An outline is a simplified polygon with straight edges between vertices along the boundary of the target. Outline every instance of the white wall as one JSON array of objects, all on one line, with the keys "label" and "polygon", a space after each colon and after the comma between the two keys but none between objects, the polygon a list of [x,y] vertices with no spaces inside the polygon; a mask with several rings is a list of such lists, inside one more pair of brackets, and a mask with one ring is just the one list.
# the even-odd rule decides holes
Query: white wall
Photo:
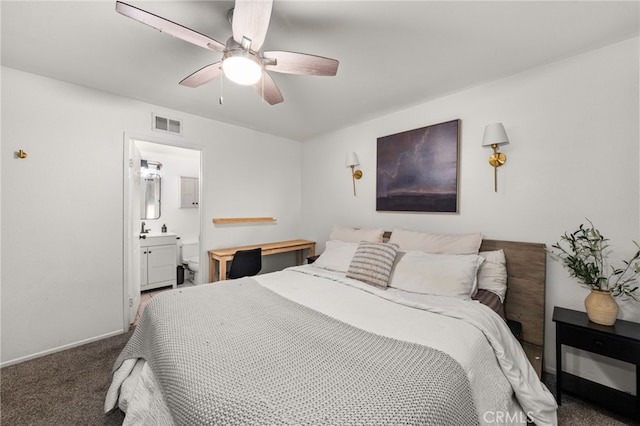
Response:
[{"label": "white wall", "polygon": [[[300,238],[301,194],[300,143],[293,141],[217,122],[11,69],[2,68],[2,198],[1,363],[5,365],[69,346],[121,332],[123,327],[123,134],[149,136],[145,139],[172,139],[175,143],[202,147],[206,190],[203,200],[206,225],[202,237],[203,252],[207,249],[273,240]],[[215,227],[210,218],[220,216],[274,216],[278,222],[267,226]],[[183,137],[157,135],[151,129],[152,112],[183,119]],[[21,148],[29,154],[26,160],[17,159],[14,154]]]},{"label": "white wall", "polygon": [[[618,255],[628,257],[634,250],[631,240],[640,240],[639,129],[638,42],[636,38],[573,58],[455,94],[309,140],[303,146],[303,223],[310,237],[318,241],[320,252],[332,225],[376,226],[391,230],[395,227],[448,233],[482,231],[487,238],[553,244],[566,231],[572,230],[588,217],[610,239]],[[446,214],[375,212],[376,138],[453,119],[461,119],[459,171],[459,214]],[[573,282],[558,263],[549,259],[547,265],[545,368],[555,372],[555,330],[551,317],[554,305],[582,311],[587,291]],[[502,149],[509,161],[498,172],[498,192],[494,193],[492,168],[486,163],[491,150],[481,147],[484,125],[503,121],[511,143]],[[347,151],[357,151],[364,177],[356,182],[358,195],[353,197],[350,170],[343,165]],[[640,304],[622,303],[620,318],[640,322]],[[608,382],[607,374],[585,361],[580,361],[581,374],[593,374],[601,381]],[[633,388],[633,384],[623,384],[624,389]]]}]

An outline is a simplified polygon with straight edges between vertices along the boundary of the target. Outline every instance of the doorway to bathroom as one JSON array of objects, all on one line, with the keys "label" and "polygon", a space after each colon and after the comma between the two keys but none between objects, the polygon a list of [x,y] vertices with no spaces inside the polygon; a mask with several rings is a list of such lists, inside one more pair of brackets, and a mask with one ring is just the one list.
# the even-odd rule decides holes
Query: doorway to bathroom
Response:
[{"label": "doorway to bathroom", "polygon": [[[126,330],[135,320],[142,303],[147,297],[142,297],[142,290],[155,291],[172,288],[166,286],[167,280],[177,283],[179,278],[183,279],[185,284],[199,284],[199,277],[191,269],[197,270],[202,258],[203,242],[201,238],[203,226],[203,204],[201,195],[203,191],[203,147],[152,138],[125,136],[124,237],[124,321]],[[163,271],[164,277],[156,279],[145,273],[151,260],[145,257],[145,248],[152,236],[175,236],[175,247],[168,247],[163,263],[157,266],[157,271]],[[181,246],[185,243],[196,250],[185,270],[181,270]],[[184,181],[189,182],[188,188],[184,187]],[[153,250],[154,255],[160,250]]]}]

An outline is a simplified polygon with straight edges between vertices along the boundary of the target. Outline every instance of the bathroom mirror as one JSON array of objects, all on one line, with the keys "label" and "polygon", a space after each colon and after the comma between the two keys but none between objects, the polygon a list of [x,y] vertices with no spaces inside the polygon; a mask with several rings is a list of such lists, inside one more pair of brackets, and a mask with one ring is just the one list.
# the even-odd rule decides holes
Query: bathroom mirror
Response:
[{"label": "bathroom mirror", "polygon": [[151,175],[147,176],[143,176],[141,180],[141,219],[159,219],[161,213],[160,209],[161,203],[161,177],[158,175]]}]

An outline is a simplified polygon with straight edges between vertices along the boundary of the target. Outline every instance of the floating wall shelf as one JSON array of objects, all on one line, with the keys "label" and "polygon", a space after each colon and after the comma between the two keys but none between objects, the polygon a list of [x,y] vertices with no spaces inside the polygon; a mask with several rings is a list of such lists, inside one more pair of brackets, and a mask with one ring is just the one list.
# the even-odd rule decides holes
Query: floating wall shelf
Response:
[{"label": "floating wall shelf", "polygon": [[215,224],[223,224],[244,223],[268,222],[274,222],[277,220],[272,217],[247,217],[243,218],[213,218],[212,221]]}]

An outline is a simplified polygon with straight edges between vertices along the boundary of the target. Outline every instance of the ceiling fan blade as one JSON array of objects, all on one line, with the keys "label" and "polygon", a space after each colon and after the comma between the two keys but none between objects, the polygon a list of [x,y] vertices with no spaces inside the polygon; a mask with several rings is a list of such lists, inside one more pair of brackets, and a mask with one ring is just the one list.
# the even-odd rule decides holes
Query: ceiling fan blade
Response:
[{"label": "ceiling fan blade", "polygon": [[257,83],[253,85],[253,86],[261,97],[271,105],[274,105],[283,102],[283,97],[278,87],[275,82],[269,74],[265,71],[262,75],[262,79]]},{"label": "ceiling fan blade", "polygon": [[336,76],[339,61],[332,59],[308,54],[283,51],[271,51],[264,52],[263,56],[267,59],[276,59],[276,65],[265,64],[265,68],[274,71],[282,73],[325,76]]},{"label": "ceiling fan blade", "polygon": [[121,14],[143,23],[168,34],[209,50],[220,52],[224,51],[225,45],[211,38],[186,27],[128,4],[118,1],[116,3],[116,11]]},{"label": "ceiling fan blade", "polygon": [[222,63],[221,61],[215,63],[208,65],[195,72],[184,79],[178,83],[181,85],[194,88],[209,82],[224,75],[221,67]]},{"label": "ceiling fan blade", "polygon": [[236,42],[243,45],[243,37],[251,40],[250,50],[259,51],[264,42],[269,25],[273,2],[273,0],[236,0],[233,12],[232,25],[233,37]]}]

